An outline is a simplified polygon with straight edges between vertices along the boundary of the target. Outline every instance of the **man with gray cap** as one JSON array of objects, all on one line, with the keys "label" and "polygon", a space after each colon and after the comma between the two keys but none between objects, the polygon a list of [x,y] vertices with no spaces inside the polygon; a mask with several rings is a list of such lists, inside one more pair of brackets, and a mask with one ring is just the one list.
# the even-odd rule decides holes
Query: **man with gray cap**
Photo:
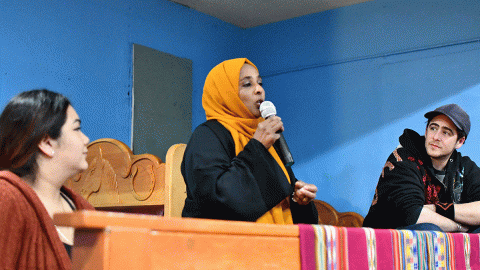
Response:
[{"label": "man with gray cap", "polygon": [[364,227],[421,230],[430,230],[450,232],[480,232],[480,169],[468,156],[463,156],[457,151],[465,142],[470,130],[470,120],[468,115],[458,104],[447,104],[425,114],[428,120],[424,137],[412,130],[406,129],[399,139],[400,144],[389,157],[379,179],[372,204],[363,224]]}]

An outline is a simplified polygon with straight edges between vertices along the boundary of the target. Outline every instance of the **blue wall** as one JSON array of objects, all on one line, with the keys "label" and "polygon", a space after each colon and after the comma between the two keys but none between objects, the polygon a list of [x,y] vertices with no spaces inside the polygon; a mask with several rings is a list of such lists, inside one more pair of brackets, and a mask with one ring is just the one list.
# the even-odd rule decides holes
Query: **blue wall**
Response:
[{"label": "blue wall", "polygon": [[193,60],[193,128],[205,120],[201,102],[202,87],[206,75],[213,66],[226,59],[246,56],[258,66],[263,77],[268,99],[274,102],[286,128],[285,135],[297,163],[293,166],[298,178],[319,186],[318,199],[325,200],[341,211],[354,211],[366,215],[378,177],[388,155],[398,143],[398,137],[407,126],[423,134],[425,112],[446,103],[457,102],[472,116],[472,133],[461,150],[475,160],[480,160],[476,147],[480,141],[478,127],[480,94],[480,1],[476,0],[410,0],[406,1],[378,0],[244,30],[211,17],[164,0],[154,1],[19,1],[3,0],[0,9],[0,108],[15,94],[23,90],[44,87],[61,92],[68,96],[83,119],[84,131],[92,140],[105,137],[115,138],[130,144],[131,112],[131,88],[132,44],[136,43]]},{"label": "blue wall", "polygon": [[475,160],[480,160],[480,156],[475,149],[479,142],[477,122],[480,117],[478,108],[480,84],[480,1],[425,1],[406,1],[376,0],[373,1],[246,30],[248,39],[254,41],[246,55],[260,68],[268,99],[274,102],[286,128],[284,133],[296,162],[293,167],[298,178],[316,184],[319,188],[318,199],[325,200],[341,211],[356,211],[363,215],[367,213],[379,175],[387,157],[398,144],[398,137],[407,126],[423,134],[425,127],[424,113],[448,102],[458,103],[471,115],[473,126],[471,135],[461,150]]},{"label": "blue wall", "polygon": [[[106,137],[118,139],[130,145],[131,137],[132,44],[136,43],[181,57],[193,60],[193,85],[195,89],[202,88],[204,80],[209,70],[216,64],[236,53],[243,54],[242,47],[229,41],[241,39],[241,29],[225,23],[212,17],[164,0],[106,1],[19,1],[1,0],[0,8],[0,108],[4,107],[7,101],[16,94],[22,91],[36,88],[46,88],[63,93],[70,98],[82,120],[84,132],[93,140]],[[200,97],[197,91],[193,99]]]}]

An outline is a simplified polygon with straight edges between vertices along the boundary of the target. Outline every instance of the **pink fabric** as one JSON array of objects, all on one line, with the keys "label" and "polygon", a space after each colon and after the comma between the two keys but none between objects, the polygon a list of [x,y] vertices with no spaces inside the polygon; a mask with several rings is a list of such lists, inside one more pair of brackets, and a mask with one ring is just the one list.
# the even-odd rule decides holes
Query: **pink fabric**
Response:
[{"label": "pink fabric", "polygon": [[465,252],[464,245],[461,243],[464,243],[464,239],[463,234],[457,233],[452,233],[453,238],[455,243],[453,253],[454,251],[455,257],[455,264],[456,270],[466,270],[466,266],[465,255],[464,250]]},{"label": "pink fabric", "polygon": [[303,270],[316,270],[315,247],[315,235],[313,227],[310,225],[303,224],[299,224],[300,238],[300,246],[301,268]]},{"label": "pink fabric", "polygon": [[370,265],[372,269],[385,270],[408,269],[428,269],[453,270],[480,269],[480,236],[476,234],[446,233],[438,232],[376,229],[364,228],[342,228],[318,225],[299,225],[300,234],[301,270],[322,269],[331,269],[368,270]]},{"label": "pink fabric", "polygon": [[471,269],[480,269],[480,254],[479,249],[480,241],[479,234],[470,234],[471,250],[471,258],[473,258],[470,262]]},{"label": "pink fabric", "polygon": [[384,270],[394,269],[394,257],[391,255],[394,253],[393,248],[392,234],[390,230],[375,230],[376,239],[376,243],[377,261],[378,269],[386,269]]},{"label": "pink fabric", "polygon": [[348,258],[349,262],[350,270],[363,269],[368,269],[368,258],[363,254],[367,254],[366,237],[363,229],[359,228],[348,228]]}]

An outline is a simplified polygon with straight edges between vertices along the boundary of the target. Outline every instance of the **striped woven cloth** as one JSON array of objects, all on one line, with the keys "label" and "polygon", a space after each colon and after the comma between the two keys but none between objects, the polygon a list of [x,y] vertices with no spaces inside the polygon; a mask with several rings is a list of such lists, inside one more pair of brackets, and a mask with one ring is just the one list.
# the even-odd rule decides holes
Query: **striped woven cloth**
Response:
[{"label": "striped woven cloth", "polygon": [[478,234],[455,233],[447,233],[427,231],[394,230],[363,228],[353,228],[317,225],[308,225],[300,224],[300,245],[302,270],[324,269],[329,270],[352,270],[356,269],[375,270],[391,270],[404,269],[413,270],[418,269],[461,270],[480,269],[480,257],[479,250],[480,240]]}]

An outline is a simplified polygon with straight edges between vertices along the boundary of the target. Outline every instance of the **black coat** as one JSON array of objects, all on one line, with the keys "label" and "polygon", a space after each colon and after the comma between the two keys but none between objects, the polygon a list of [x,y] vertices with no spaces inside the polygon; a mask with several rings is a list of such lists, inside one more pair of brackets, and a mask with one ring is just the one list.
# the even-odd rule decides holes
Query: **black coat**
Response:
[{"label": "black coat", "polygon": [[[293,193],[296,180],[291,169],[287,166],[292,184],[289,183],[282,169],[263,145],[255,139],[251,139],[241,152],[236,156],[235,151],[235,144],[229,131],[217,121],[210,120],[197,127],[193,133],[187,145],[181,167],[181,171],[187,187],[187,196],[182,214],[183,217],[190,217],[245,221],[255,221],[287,197]],[[290,200],[290,206],[294,223],[309,223],[316,224],[318,220],[316,208],[313,203],[301,206]]]}]

